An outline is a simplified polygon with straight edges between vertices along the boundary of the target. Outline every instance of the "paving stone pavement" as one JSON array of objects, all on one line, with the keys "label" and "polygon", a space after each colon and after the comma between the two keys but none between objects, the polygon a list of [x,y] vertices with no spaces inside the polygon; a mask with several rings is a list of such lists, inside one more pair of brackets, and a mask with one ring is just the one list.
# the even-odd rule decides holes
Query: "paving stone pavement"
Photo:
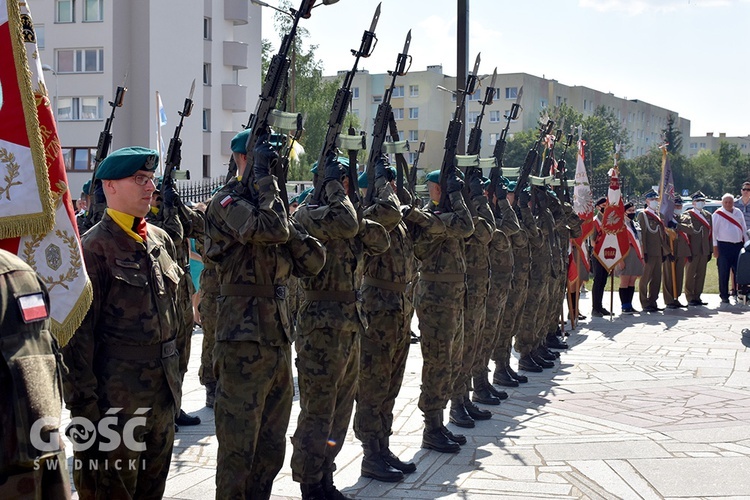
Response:
[{"label": "paving stone pavement", "polygon": [[[417,407],[422,360],[418,344],[412,345],[402,390],[398,399],[391,448],[400,457],[416,461],[418,470],[400,483],[383,483],[360,477],[362,450],[351,429],[337,461],[335,484],[348,495],[358,499],[412,499],[579,498],[602,499],[750,498],[750,332],[744,332],[750,322],[749,306],[720,304],[718,296],[705,296],[709,306],[658,313],[585,319],[569,336],[570,347],[551,370],[529,375],[529,383],[507,390],[510,397],[498,406],[483,406],[493,412],[493,419],[478,423],[475,429],[460,429],[469,439],[459,454],[444,454],[421,449],[422,417]],[[193,335],[190,368],[185,381],[184,409],[203,418],[201,426],[181,428],[177,434],[165,498],[184,500],[214,498],[217,447],[212,410],[204,407],[205,394],[197,379],[202,336],[198,329]],[[274,485],[274,499],[300,498],[298,485],[291,480],[291,445],[288,441],[286,461]],[[287,436],[293,434],[299,410],[296,397]],[[590,311],[590,303],[583,296],[581,311]],[[615,297],[614,310],[621,309]]]}]

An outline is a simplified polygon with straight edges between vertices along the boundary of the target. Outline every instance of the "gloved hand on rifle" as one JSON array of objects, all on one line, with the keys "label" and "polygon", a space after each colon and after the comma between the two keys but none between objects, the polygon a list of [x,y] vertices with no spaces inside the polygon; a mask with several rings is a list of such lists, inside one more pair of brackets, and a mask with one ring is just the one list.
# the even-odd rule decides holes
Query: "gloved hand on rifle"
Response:
[{"label": "gloved hand on rifle", "polygon": [[389,161],[387,155],[383,154],[376,162],[375,167],[375,178],[378,179],[382,177],[388,182],[390,182],[395,179],[395,177],[392,171],[389,167]]},{"label": "gloved hand on rifle", "polygon": [[173,208],[177,205],[178,195],[174,186],[174,181],[163,182],[163,193],[162,191],[163,204],[165,208]]},{"label": "gloved hand on rifle", "polygon": [[459,177],[455,171],[448,176],[446,184],[447,191],[450,195],[450,193],[458,192],[462,190],[464,185],[464,181]]},{"label": "gloved hand on rifle", "polygon": [[270,175],[271,166],[274,161],[278,161],[279,155],[270,143],[268,134],[264,133],[259,137],[253,152],[254,161],[253,168],[253,174],[256,181]]},{"label": "gloved hand on rifle", "polygon": [[522,208],[528,208],[528,206],[531,200],[531,194],[529,190],[523,189],[519,194],[518,198],[519,206]]},{"label": "gloved hand on rifle", "polygon": [[471,173],[469,181],[469,187],[470,195],[472,199],[476,197],[484,195],[483,183],[481,174],[476,171]]},{"label": "gloved hand on rifle", "polygon": [[506,184],[504,183],[502,179],[500,179],[497,183],[496,189],[495,191],[495,195],[498,201],[506,200],[508,192]]},{"label": "gloved hand on rifle", "polygon": [[323,185],[329,181],[334,180],[340,181],[343,174],[342,171],[342,165],[338,161],[336,155],[332,153],[329,153],[326,158],[326,162],[324,170],[324,180]]},{"label": "gloved hand on rifle", "polygon": [[535,200],[538,206],[543,210],[547,208],[548,204],[547,196],[545,190],[540,189],[534,189],[535,195]]}]

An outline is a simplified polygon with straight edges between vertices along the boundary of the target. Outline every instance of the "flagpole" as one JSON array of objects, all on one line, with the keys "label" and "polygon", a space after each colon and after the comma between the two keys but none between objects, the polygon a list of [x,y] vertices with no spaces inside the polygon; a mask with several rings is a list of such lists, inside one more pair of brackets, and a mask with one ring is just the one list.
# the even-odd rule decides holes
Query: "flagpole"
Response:
[{"label": "flagpole", "polygon": [[157,138],[157,149],[159,157],[159,168],[160,176],[163,176],[163,153],[161,145],[162,144],[161,129],[161,121],[159,105],[159,91],[155,92],[156,99],[156,103],[155,110],[156,108]]}]

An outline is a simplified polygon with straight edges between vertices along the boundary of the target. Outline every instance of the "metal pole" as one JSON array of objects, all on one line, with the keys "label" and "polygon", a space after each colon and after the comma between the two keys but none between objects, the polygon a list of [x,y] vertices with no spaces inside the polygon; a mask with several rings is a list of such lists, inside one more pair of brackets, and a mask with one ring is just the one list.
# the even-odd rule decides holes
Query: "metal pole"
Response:
[{"label": "metal pole", "polygon": [[[456,89],[458,91],[462,90],[466,82],[468,70],[468,46],[469,24],[469,0],[458,0],[457,23],[457,66]],[[466,118],[466,114],[462,117],[459,117],[464,124],[464,130],[460,135],[457,150],[458,154],[465,154],[466,131],[467,127]],[[464,108],[468,109],[469,105]]]}]

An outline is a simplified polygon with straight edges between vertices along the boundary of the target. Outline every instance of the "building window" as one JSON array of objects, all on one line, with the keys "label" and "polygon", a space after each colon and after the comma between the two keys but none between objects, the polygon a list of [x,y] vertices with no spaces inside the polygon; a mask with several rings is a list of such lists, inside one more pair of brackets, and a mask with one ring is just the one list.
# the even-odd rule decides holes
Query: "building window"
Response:
[{"label": "building window", "polygon": [[45,28],[44,24],[39,24],[34,26],[34,28],[37,44],[38,49],[45,49]]},{"label": "building window", "polygon": [[468,114],[468,118],[467,122],[471,124],[476,123],[479,113],[478,111],[470,111]]},{"label": "building window", "polygon": [[467,96],[467,100],[472,101],[477,100],[481,100],[481,89],[477,88],[474,93]]},{"label": "building window", "polygon": [[210,155],[203,155],[202,158],[202,177],[205,178],[210,178]]},{"label": "building window", "polygon": [[359,109],[355,109],[357,108],[353,109],[352,110],[352,114],[357,117],[359,117]]},{"label": "building window", "polygon": [[57,110],[56,119],[59,121],[76,121],[99,120],[103,119],[103,96],[93,97],[58,97],[57,102]]},{"label": "building window", "polygon": [[84,0],[84,4],[83,19],[84,22],[99,22],[103,21],[103,0]]},{"label": "building window", "polygon": [[210,132],[211,130],[211,113],[210,109],[203,108],[202,119],[202,130],[205,132]]},{"label": "building window", "polygon": [[92,171],[94,167],[94,159],[96,155],[96,148],[82,147],[73,147],[69,148],[62,148],[62,153],[66,171]]},{"label": "building window", "polygon": [[55,22],[60,23],[74,23],[74,0],[56,0]]},{"label": "building window", "polygon": [[396,120],[402,120],[404,117],[404,109],[402,108],[395,108],[391,111],[393,111],[395,121]]},{"label": "building window", "polygon": [[409,152],[409,158],[408,163],[411,165],[413,165],[416,160],[416,152]]},{"label": "building window", "polygon": [[419,117],[419,108],[417,107],[411,107],[413,108],[409,108],[409,119],[418,119]]},{"label": "building window", "polygon": [[699,147],[701,148],[699,149],[706,149],[706,144],[705,142],[701,142]]},{"label": "building window", "polygon": [[211,64],[209,63],[204,63],[203,66],[203,85],[210,86],[211,84]]},{"label": "building window", "polygon": [[352,90],[352,99],[359,99],[359,87],[353,87]]},{"label": "building window", "polygon": [[518,92],[518,88],[516,87],[506,87],[505,90],[505,98],[508,99],[516,99],[517,97]]},{"label": "building window", "polygon": [[400,98],[404,97],[404,86],[402,85],[400,86],[395,86],[393,90],[392,97],[395,98]]},{"label": "building window", "polygon": [[419,86],[417,85],[410,85],[409,88],[409,93],[410,97],[418,97],[419,95]]},{"label": "building window", "polygon": [[546,109],[548,106],[548,101],[545,99],[540,99],[540,109]]},{"label": "building window", "polygon": [[57,51],[57,73],[99,73],[104,71],[104,53],[103,49],[92,48],[88,49],[65,49]]},{"label": "building window", "polygon": [[562,103],[562,97],[560,96],[556,96],[556,106],[560,106]]},{"label": "building window", "polygon": [[383,96],[381,95],[373,95],[373,103],[381,103],[383,99]]},{"label": "building window", "polygon": [[413,142],[417,142],[419,140],[418,135],[418,130],[410,130],[409,132],[409,136],[408,140]]},{"label": "building window", "polygon": [[211,18],[209,17],[204,17],[203,24],[203,36],[204,40],[211,40]]},{"label": "building window", "polygon": [[697,143],[695,142],[691,142],[689,148],[692,149],[697,149]]},{"label": "building window", "polygon": [[491,110],[490,113],[489,117],[489,121],[492,123],[496,123],[501,121],[501,115],[499,110]]},{"label": "building window", "polygon": [[489,145],[492,146],[493,146],[498,142],[500,135],[499,133],[490,133],[489,138]]}]

